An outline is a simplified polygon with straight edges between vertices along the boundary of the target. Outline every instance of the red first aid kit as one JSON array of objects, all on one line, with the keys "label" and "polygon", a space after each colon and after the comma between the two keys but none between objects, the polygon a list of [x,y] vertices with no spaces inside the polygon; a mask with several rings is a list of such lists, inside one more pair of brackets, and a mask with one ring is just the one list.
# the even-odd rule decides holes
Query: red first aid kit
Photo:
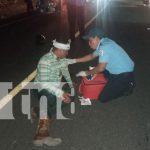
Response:
[{"label": "red first aid kit", "polygon": [[107,80],[102,73],[98,74],[97,74],[93,76],[91,80],[88,80],[87,77],[83,77],[81,81],[81,84],[79,86],[79,93],[85,98],[90,98],[92,100],[97,100],[98,98],[98,97],[102,91],[105,86],[107,82]]}]

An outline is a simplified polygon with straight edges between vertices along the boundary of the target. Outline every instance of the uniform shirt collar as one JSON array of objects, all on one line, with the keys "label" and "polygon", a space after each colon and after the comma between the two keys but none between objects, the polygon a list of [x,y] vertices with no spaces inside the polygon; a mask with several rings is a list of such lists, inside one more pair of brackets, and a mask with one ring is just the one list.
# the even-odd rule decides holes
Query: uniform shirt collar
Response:
[{"label": "uniform shirt collar", "polygon": [[99,42],[97,47],[96,50],[98,50],[100,46],[100,44],[101,46],[104,40],[104,38],[102,38]]}]

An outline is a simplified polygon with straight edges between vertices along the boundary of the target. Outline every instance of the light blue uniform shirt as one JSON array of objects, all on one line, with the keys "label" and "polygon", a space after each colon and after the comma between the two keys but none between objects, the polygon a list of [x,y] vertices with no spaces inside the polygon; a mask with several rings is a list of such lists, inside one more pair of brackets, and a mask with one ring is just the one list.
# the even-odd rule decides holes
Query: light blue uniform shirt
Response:
[{"label": "light blue uniform shirt", "polygon": [[111,74],[118,74],[128,72],[132,72],[134,69],[134,63],[125,51],[125,50],[112,40],[108,38],[102,38],[95,51],[93,54],[96,56],[99,56],[99,63],[107,63],[106,68]]}]

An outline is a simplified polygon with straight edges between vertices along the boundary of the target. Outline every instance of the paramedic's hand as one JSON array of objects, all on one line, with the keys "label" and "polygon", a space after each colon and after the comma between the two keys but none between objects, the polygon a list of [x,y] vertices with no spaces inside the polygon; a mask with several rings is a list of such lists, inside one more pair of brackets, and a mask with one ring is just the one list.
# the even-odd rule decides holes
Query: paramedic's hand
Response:
[{"label": "paramedic's hand", "polygon": [[64,103],[70,103],[71,101],[70,96],[72,95],[69,93],[64,93],[63,96],[64,100],[63,98]]},{"label": "paramedic's hand", "polygon": [[75,75],[77,76],[75,77],[80,77],[78,76],[84,77],[88,75],[87,72],[88,71],[81,71]]}]

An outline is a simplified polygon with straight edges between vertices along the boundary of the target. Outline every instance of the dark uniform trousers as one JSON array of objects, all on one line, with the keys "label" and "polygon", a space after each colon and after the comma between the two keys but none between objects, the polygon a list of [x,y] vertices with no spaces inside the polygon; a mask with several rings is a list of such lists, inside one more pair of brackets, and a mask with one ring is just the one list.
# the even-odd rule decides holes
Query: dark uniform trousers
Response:
[{"label": "dark uniform trousers", "polygon": [[135,85],[134,76],[133,72],[129,72],[123,73],[117,75],[111,74],[107,71],[104,72],[105,77],[109,80],[108,81],[105,87],[102,92],[99,96],[100,103],[101,102],[107,102],[111,100],[115,99],[122,96],[129,95],[133,92],[133,89]]}]

